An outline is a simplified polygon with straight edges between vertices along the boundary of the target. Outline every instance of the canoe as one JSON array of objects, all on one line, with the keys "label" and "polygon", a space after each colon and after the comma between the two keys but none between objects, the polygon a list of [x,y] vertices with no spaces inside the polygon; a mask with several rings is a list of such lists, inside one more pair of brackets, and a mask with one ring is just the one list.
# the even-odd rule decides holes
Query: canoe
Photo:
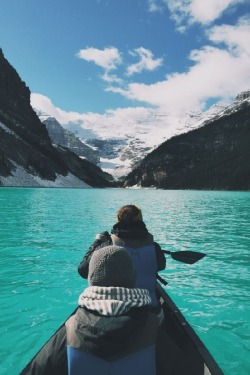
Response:
[{"label": "canoe", "polygon": [[158,296],[164,312],[165,321],[163,326],[169,336],[176,342],[183,352],[193,369],[192,374],[209,375],[223,375],[223,373],[219,366],[209,351],[175,304],[165,290],[158,284],[157,289]]},{"label": "canoe", "polygon": [[[160,284],[157,284],[157,293],[159,300],[164,312],[165,320],[162,326],[175,343],[176,343],[183,353],[190,369],[185,375],[224,375],[222,371],[211,354],[190,325],[165,290],[161,286]],[[71,315],[75,313],[77,308],[76,308]],[[28,366],[32,360],[26,365]],[[20,374],[22,375],[24,369]]]}]

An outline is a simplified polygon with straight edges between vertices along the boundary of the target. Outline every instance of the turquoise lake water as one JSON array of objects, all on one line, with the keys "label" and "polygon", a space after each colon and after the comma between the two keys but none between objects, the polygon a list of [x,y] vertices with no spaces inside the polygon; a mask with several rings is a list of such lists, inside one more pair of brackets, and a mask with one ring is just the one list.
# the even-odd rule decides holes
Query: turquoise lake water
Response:
[{"label": "turquoise lake water", "polygon": [[86,285],[86,281],[80,278],[77,272],[77,266],[98,232],[111,229],[115,221],[115,213],[124,204],[138,204],[142,209],[145,223],[157,242],[165,249],[172,251],[189,250],[207,253],[206,257],[193,265],[187,265],[173,260],[168,255],[166,271],[160,273],[168,282],[167,291],[213,355],[226,375],[250,375],[250,290],[249,285],[250,253],[250,192],[172,191],[148,190],[100,189],[54,189],[0,188],[0,283],[1,289],[0,300],[1,304],[0,321],[0,374],[5,375],[17,375],[24,366],[76,306],[78,296]]}]

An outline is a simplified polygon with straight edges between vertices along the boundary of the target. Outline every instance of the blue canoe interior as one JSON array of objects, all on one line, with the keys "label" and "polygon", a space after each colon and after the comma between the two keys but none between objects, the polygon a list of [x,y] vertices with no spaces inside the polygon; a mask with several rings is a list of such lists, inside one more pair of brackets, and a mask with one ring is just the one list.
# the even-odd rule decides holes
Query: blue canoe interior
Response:
[{"label": "blue canoe interior", "polygon": [[[162,327],[182,351],[188,362],[189,368],[188,372],[184,375],[224,375],[218,364],[199,337],[187,321],[173,301],[164,289],[157,283],[157,291],[158,297],[164,312],[165,320]],[[77,310],[75,309],[71,315]]]}]

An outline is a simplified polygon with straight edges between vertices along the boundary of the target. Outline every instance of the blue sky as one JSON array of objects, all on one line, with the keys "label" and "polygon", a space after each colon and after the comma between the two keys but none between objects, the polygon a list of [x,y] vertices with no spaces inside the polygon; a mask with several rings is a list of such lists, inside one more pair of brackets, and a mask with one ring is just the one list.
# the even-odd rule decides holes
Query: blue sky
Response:
[{"label": "blue sky", "polygon": [[114,116],[132,116],[139,111],[153,110],[178,116],[189,110],[204,110],[214,102],[232,100],[239,92],[250,89],[250,0],[42,0],[0,0],[0,45],[5,56],[14,67],[32,92],[32,104],[44,110],[60,113],[67,121],[74,118],[73,114],[92,114],[92,118],[105,115]]}]

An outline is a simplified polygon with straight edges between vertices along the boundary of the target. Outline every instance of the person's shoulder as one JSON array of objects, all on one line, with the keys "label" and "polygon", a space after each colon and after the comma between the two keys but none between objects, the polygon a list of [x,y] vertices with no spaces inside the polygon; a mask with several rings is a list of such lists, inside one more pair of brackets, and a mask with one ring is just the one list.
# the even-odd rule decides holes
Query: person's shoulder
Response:
[{"label": "person's shoulder", "polygon": [[148,232],[147,234],[147,238],[154,243],[156,243],[154,241],[154,237],[152,233]]}]

